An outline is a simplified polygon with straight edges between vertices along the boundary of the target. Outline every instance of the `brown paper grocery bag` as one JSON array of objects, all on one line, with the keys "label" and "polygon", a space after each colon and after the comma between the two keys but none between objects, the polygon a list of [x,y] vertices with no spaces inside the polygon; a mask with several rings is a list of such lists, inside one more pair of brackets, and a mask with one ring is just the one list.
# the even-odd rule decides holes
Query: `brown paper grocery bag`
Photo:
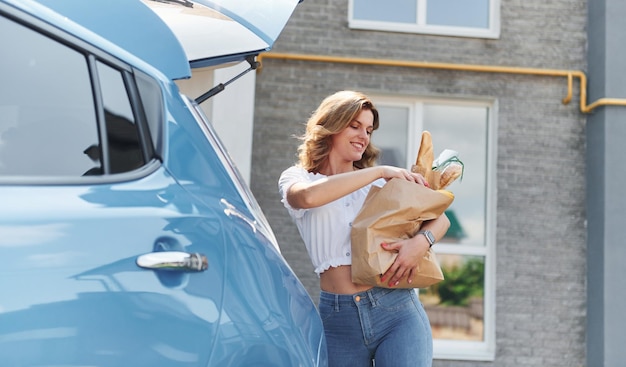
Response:
[{"label": "brown paper grocery bag", "polygon": [[[380,245],[385,242],[391,243],[412,237],[418,232],[422,222],[436,218],[440,215],[451,205],[453,198],[452,193],[446,194],[411,182],[396,178],[389,181],[382,188],[372,187],[361,210],[353,222],[351,231],[352,251],[352,281],[356,283],[389,288],[388,284],[380,281],[380,277],[394,263],[397,253],[384,250]],[[410,285],[405,278],[395,288],[424,288],[443,280],[443,274],[434,253],[430,249],[417,267],[417,271]]]}]

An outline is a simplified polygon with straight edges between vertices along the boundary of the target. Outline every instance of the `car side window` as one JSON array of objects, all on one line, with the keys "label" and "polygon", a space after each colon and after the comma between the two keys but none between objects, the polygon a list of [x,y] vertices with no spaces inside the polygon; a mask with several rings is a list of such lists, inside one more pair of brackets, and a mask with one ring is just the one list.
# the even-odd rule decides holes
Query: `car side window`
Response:
[{"label": "car side window", "polygon": [[109,161],[110,173],[120,173],[130,171],[140,167],[145,163],[140,143],[140,138],[137,124],[134,116],[126,86],[121,72],[101,62],[97,62],[98,76],[103,103],[106,132],[106,145]]},{"label": "car side window", "polygon": [[127,172],[145,165],[147,156],[143,152],[137,119],[137,114],[133,112],[128,83],[133,78],[125,78],[123,72],[101,61],[89,62],[95,58],[42,33],[0,15],[0,34],[12,36],[0,38],[0,47],[2,54],[0,61],[0,177],[12,176],[79,177]]},{"label": "car side window", "polygon": [[93,97],[86,57],[77,51],[11,20],[0,16],[0,34],[12,36],[0,38],[0,47],[3,51],[0,61],[0,175],[35,176],[80,176],[94,164],[85,149],[99,142]]}]

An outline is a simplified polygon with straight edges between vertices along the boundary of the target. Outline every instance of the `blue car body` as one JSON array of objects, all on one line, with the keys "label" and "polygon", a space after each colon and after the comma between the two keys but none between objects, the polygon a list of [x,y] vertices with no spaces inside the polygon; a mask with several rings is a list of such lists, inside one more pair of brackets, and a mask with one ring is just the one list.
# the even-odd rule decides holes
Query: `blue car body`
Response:
[{"label": "blue car body", "polygon": [[267,221],[212,127],[195,102],[180,93],[173,80],[191,77],[190,68],[245,60],[270,48],[298,1],[275,1],[274,7],[249,6],[248,1],[204,1],[192,5],[216,9],[239,25],[254,46],[216,52],[209,45],[199,53],[176,28],[139,0],[42,1],[0,0],[0,151],[0,320],[0,366],[325,366],[326,349],[320,317],[307,292],[283,258]]}]

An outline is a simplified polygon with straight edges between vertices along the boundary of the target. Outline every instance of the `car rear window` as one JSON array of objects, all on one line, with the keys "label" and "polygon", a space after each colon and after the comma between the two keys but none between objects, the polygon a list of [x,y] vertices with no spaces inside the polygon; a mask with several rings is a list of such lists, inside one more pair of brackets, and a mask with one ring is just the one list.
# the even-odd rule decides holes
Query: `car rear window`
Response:
[{"label": "car rear window", "polygon": [[107,141],[105,145],[108,151],[110,171],[112,173],[120,173],[130,171],[136,168],[140,167],[144,164],[143,153],[140,146],[140,138],[138,129],[121,72],[101,62],[97,62],[97,67],[103,103],[107,135],[106,133]]}]

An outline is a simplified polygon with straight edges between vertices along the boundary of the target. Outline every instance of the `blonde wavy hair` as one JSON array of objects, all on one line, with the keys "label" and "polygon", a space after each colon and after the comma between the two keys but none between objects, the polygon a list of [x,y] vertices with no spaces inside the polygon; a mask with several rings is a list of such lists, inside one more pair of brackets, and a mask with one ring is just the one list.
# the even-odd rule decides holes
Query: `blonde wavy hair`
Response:
[{"label": "blonde wavy hair", "polygon": [[[374,118],[373,123],[373,130],[379,129],[379,113],[371,100],[365,95],[359,92],[351,91],[339,91],[325,98],[308,120],[305,133],[299,138],[302,142],[298,149],[299,164],[309,172],[319,172],[329,155],[331,148],[331,137],[343,131],[357,116],[362,110],[368,110],[372,112]],[[374,166],[378,157],[380,150],[373,145],[371,141],[366,148],[361,160],[354,162],[354,166],[359,169]]]}]

